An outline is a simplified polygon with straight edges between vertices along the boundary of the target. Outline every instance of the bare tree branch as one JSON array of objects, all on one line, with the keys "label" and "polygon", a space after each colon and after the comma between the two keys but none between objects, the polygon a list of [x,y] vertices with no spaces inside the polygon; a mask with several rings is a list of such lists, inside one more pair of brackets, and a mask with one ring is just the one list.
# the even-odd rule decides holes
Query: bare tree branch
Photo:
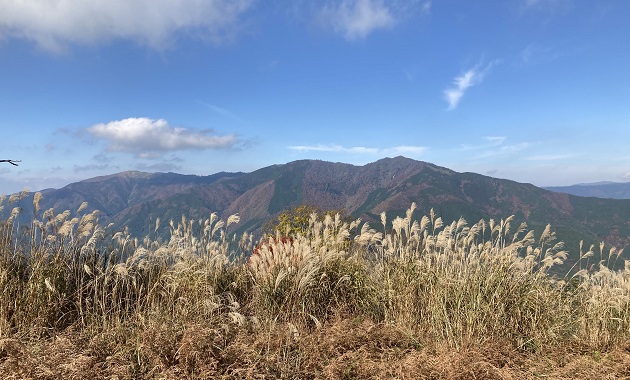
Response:
[{"label": "bare tree branch", "polygon": [[15,162],[22,162],[19,160],[10,160],[2,159],[4,160],[0,160],[0,162],[7,162],[15,166],[20,166]]}]

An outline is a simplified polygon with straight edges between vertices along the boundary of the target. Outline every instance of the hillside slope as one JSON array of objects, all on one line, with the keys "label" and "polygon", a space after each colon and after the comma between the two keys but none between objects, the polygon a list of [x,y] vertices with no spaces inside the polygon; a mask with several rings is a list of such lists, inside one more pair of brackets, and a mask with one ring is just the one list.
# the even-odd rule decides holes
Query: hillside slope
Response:
[{"label": "hillside slope", "polygon": [[604,183],[594,183],[582,184],[567,186],[545,187],[545,189],[557,192],[561,192],[579,196],[615,199],[630,199],[630,183],[602,182]]},{"label": "hillside slope", "polygon": [[[502,219],[514,214],[518,222],[523,221],[539,232],[550,222],[575,255],[580,239],[589,244],[605,241],[609,245],[626,246],[630,241],[630,200],[587,198],[545,190],[531,185],[470,173],[460,173],[428,163],[400,157],[384,159],[362,166],[311,160],[304,160],[266,167],[250,173],[219,173],[208,176],[196,176],[162,173],[125,172],[78,182],[57,190],[45,190],[41,209],[54,207],[56,211],[75,210],[86,200],[89,205],[88,210],[99,209],[101,222],[112,222],[117,230],[127,226],[133,234],[141,236],[153,232],[155,220],[180,220],[182,215],[194,219],[206,218],[213,211],[224,217],[236,213],[242,217],[237,231],[258,231],[266,220],[290,206],[309,204],[325,209],[344,209],[353,216],[368,220],[377,228],[380,222],[379,213],[386,211],[389,219],[404,212],[413,201],[418,205],[417,217],[428,213],[432,209],[447,222],[463,217],[471,224],[481,219]],[[32,193],[20,205],[24,210],[23,217],[32,216]],[[168,223],[162,223],[162,232],[166,231]],[[5,217],[12,207],[5,207]]]}]

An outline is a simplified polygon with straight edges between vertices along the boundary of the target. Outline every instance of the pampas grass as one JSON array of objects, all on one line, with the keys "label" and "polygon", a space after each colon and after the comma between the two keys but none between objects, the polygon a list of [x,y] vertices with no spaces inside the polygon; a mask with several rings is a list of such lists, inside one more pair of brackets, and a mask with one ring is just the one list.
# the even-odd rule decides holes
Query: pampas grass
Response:
[{"label": "pampas grass", "polygon": [[[433,213],[416,217],[414,203],[405,214],[389,221],[383,212],[379,231],[362,221],[344,222],[340,217],[312,215],[306,232],[295,236],[265,236],[255,245],[251,235],[229,236],[225,228],[240,221],[236,214],[223,221],[215,213],[202,220],[169,221],[170,237],[165,240],[130,236],[126,230],[115,231],[98,223],[98,212],[84,213],[86,204],[73,211],[39,210],[40,194],[34,195],[34,218],[29,226],[18,225],[19,203],[25,194],[17,194],[4,203],[14,211],[0,226],[0,353],[0,374],[19,373],[24,377],[66,376],[58,367],[81,356],[89,369],[100,363],[93,377],[312,377],[361,377],[370,373],[360,356],[352,366],[334,354],[362,350],[371,365],[387,365],[379,360],[401,360],[444,352],[468,350],[472,347],[499,347],[519,355],[548,355],[574,347],[586,352],[613,352],[630,339],[630,263],[621,270],[611,270],[622,257],[622,251],[599,246],[580,253],[580,260],[565,277],[551,274],[567,257],[563,244],[557,241],[550,225],[538,238],[523,224],[515,225],[513,217],[497,221],[444,221]],[[61,344],[68,354],[47,356],[46,351]],[[34,360],[38,351],[47,358],[31,367],[18,364]],[[344,333],[353,343],[344,347]],[[382,373],[405,374],[391,368]]]}]

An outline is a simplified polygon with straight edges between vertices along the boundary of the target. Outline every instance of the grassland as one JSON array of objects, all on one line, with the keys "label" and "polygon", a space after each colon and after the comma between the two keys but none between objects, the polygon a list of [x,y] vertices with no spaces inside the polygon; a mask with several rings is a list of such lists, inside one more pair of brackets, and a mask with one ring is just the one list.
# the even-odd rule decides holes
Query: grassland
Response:
[{"label": "grassland", "polygon": [[[270,235],[255,243],[250,235],[232,236],[225,231],[239,223],[237,215],[221,221],[214,213],[204,220],[169,221],[170,238],[137,237],[98,224],[98,212],[39,210],[40,195],[34,196],[34,220],[29,226],[18,224],[19,206],[0,225],[0,378],[66,379],[205,378],[454,379],[621,378],[630,376],[630,264],[620,271],[609,270],[623,258],[622,252],[602,246],[582,248],[579,261],[565,277],[550,274],[568,255],[549,227],[538,237],[524,225],[512,225],[512,220],[445,223],[433,214],[413,219],[414,204],[403,217],[382,221],[384,233],[361,221],[345,222],[339,217],[313,215],[306,233],[286,238]],[[9,204],[18,204],[20,195],[15,195]],[[160,220],[150,230],[160,229]]]}]

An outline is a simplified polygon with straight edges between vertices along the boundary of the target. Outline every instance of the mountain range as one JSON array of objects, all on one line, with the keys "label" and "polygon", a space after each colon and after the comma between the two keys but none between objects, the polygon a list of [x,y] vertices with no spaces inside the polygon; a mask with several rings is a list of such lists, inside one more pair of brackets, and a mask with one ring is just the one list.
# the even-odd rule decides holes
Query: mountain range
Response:
[{"label": "mountain range", "polygon": [[[127,227],[136,237],[152,233],[158,216],[163,222],[160,233],[166,231],[169,219],[177,221],[184,215],[190,219],[207,218],[213,211],[224,217],[238,213],[241,221],[234,232],[250,231],[259,233],[262,225],[273,216],[292,206],[307,204],[323,209],[344,209],[349,215],[369,221],[378,228],[380,212],[387,212],[389,221],[396,215],[402,215],[412,202],[417,203],[416,217],[426,215],[432,209],[448,223],[463,216],[471,225],[482,219],[501,219],[514,215],[517,222],[524,221],[539,234],[549,222],[575,257],[580,239],[591,245],[601,241],[621,247],[630,244],[630,200],[584,197],[543,189],[532,185],[470,173],[461,173],[428,163],[401,157],[384,159],[361,166],[313,160],[303,160],[265,167],[250,173],[220,173],[204,176],[129,171],[80,181],[61,188],[42,190],[41,209],[54,208],[57,212],[77,210],[83,202],[88,202],[88,211],[98,209],[101,223],[113,223],[116,229]],[[33,214],[31,192],[21,202],[23,218]],[[3,213],[5,218],[12,206],[5,206]]]},{"label": "mountain range", "polygon": [[623,183],[617,182],[599,182],[597,183],[588,183],[566,186],[544,187],[545,189],[553,191],[566,193],[579,196],[618,199],[630,199],[630,182]]}]

